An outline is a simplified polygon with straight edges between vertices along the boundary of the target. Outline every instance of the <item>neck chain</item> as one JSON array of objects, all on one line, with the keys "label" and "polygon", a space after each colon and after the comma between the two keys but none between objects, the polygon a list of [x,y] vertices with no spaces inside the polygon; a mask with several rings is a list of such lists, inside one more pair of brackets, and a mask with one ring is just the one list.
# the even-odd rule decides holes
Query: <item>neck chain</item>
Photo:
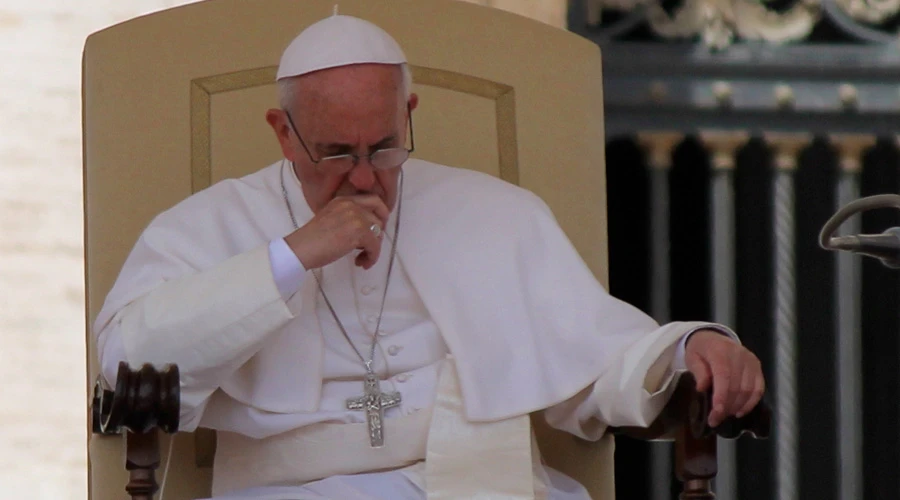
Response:
[{"label": "neck chain", "polygon": [[[362,362],[366,370],[367,375],[374,376],[373,362],[378,341],[378,335],[386,301],[386,297],[396,253],[397,244],[399,233],[400,216],[402,208],[403,174],[401,170],[399,185],[399,192],[397,202],[397,214],[395,219],[394,234],[393,240],[384,232],[387,239],[391,241],[391,250],[383,294],[375,330],[373,336],[372,346],[369,353],[368,359],[364,358],[352,341],[348,333],[338,317],[322,286],[320,277],[314,269],[312,273],[315,278],[320,292],[331,314],[344,337]],[[286,207],[295,230],[300,228],[296,219],[287,194],[284,177],[284,168],[282,167],[281,184],[282,193]]]}]

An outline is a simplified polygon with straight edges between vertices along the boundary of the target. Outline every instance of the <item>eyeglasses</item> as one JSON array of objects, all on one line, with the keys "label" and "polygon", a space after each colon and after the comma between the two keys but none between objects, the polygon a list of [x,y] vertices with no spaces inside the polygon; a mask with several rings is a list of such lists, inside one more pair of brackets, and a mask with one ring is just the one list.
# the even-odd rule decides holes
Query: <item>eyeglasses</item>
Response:
[{"label": "eyeglasses", "polygon": [[357,166],[361,159],[367,159],[371,166],[377,170],[387,170],[401,166],[415,149],[411,110],[407,104],[407,111],[409,126],[410,148],[386,148],[377,150],[367,155],[346,154],[323,157],[317,160],[312,155],[299,133],[292,119],[290,112],[284,110],[293,131],[312,163],[316,165],[319,173],[333,175],[342,175],[347,173]]}]

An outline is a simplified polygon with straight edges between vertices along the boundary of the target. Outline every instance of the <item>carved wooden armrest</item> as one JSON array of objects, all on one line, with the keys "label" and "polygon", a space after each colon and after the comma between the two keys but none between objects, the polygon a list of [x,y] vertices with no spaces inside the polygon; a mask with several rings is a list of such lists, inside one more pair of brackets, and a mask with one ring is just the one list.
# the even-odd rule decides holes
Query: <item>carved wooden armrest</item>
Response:
[{"label": "carved wooden armrest", "polygon": [[658,418],[648,428],[632,427],[622,427],[611,429],[612,433],[647,440],[675,440],[675,476],[685,484],[680,499],[685,500],[711,500],[715,498],[711,488],[711,481],[717,473],[717,437],[736,439],[746,434],[757,439],[768,439],[771,428],[771,409],[763,399],[750,413],[741,418],[730,417],[715,429],[707,425],[711,404],[711,392],[697,392],[695,378],[688,372],[680,377],[677,387],[668,404]]},{"label": "carved wooden armrest", "polygon": [[160,463],[158,430],[171,434],[178,431],[180,408],[179,372],[176,365],[168,365],[159,371],[148,363],[137,370],[132,370],[126,362],[120,362],[118,369],[116,385],[113,391],[103,389],[100,378],[95,383],[92,404],[92,430],[94,434],[109,435],[124,434],[126,442],[126,467],[130,477],[125,489],[133,500],[151,500],[159,488],[154,474]]}]

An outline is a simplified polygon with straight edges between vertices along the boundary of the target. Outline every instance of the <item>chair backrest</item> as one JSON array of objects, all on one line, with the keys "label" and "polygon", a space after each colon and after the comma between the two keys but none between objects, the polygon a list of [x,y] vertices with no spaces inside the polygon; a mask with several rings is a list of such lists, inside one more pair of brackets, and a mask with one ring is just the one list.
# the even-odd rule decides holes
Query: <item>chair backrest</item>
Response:
[{"label": "chair backrest", "polygon": [[[85,236],[88,331],[134,242],[152,217],[195,192],[221,180],[250,173],[280,158],[278,145],[262,115],[276,104],[274,77],[281,52],[303,28],[331,14],[336,0],[208,0],[141,17],[90,35],[85,44],[83,66]],[[340,0],[340,12],[372,20],[397,38],[410,60],[420,105],[415,113],[417,158],[484,171],[531,190],[547,202],[597,278],[606,283],[606,211],[600,53],[597,45],[568,32],[509,12],[451,0]],[[547,461],[587,484],[596,500],[613,498],[613,438],[592,447],[538,424],[539,442]],[[175,437],[164,497],[168,500],[200,497],[209,493],[211,468],[196,465],[209,460],[210,448],[187,433]],[[89,487],[93,500],[121,499],[126,481],[121,438],[91,436],[89,448]],[[88,387],[99,373],[92,333],[88,333]],[[162,455],[165,460],[170,442],[164,439]]]}]

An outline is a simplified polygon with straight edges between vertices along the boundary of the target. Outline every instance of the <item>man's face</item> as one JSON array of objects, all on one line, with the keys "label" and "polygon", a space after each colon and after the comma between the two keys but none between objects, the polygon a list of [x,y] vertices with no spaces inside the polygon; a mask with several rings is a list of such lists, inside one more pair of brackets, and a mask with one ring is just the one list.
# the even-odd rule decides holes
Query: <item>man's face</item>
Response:
[{"label": "man's face", "polygon": [[[374,169],[367,156],[381,149],[406,147],[407,115],[407,103],[402,93],[402,73],[398,66],[367,64],[328,69],[300,77],[294,86],[293,106],[287,111],[303,142],[309,150],[308,155],[293,130],[286,114],[279,110],[270,110],[267,119],[275,130],[286,158],[292,162],[309,206],[315,214],[336,197],[357,194],[376,194],[392,210],[396,202],[400,166],[383,170]],[[335,172],[323,158],[347,154],[361,156],[353,168],[347,172]],[[412,96],[409,103],[410,109],[416,106],[416,97]],[[309,155],[320,163],[312,162]]]}]

